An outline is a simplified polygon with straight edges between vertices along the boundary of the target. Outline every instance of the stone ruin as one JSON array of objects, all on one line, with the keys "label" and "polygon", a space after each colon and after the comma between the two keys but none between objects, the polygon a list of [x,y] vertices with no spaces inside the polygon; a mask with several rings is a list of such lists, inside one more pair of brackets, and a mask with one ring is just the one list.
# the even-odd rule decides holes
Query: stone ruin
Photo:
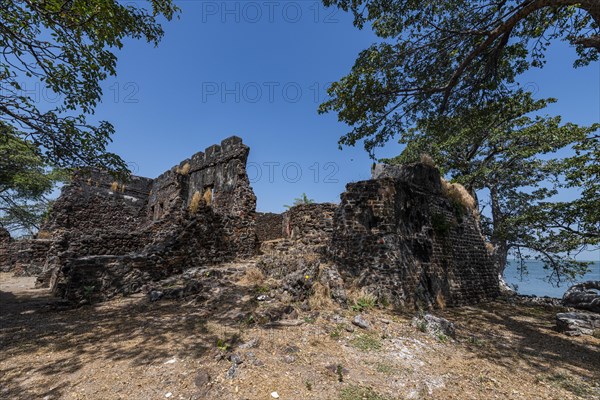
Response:
[{"label": "stone ruin", "polygon": [[360,287],[367,287],[379,297],[387,298],[394,303],[405,300],[414,301],[424,306],[433,304],[442,307],[486,300],[498,295],[499,285],[496,269],[485,246],[476,213],[458,199],[454,199],[443,192],[439,171],[433,167],[421,163],[402,167],[389,167],[382,173],[374,172],[375,179],[349,184],[341,197],[341,204],[336,211],[332,240],[332,257],[336,265],[342,266],[341,272],[354,278]]},{"label": "stone ruin", "polygon": [[245,170],[249,149],[239,137],[231,137],[183,161],[155,179],[132,176],[125,182],[116,181],[110,174],[94,170],[77,172],[53,206],[48,220],[34,239],[12,240],[5,231],[0,231],[0,270],[37,276],[37,287],[50,287],[55,295],[77,302],[87,299],[104,300],[115,296],[147,291],[152,284],[195,267],[220,264],[236,260],[254,259],[267,274],[275,274],[277,265],[286,277],[289,291],[318,282],[327,287],[332,298],[344,304],[346,289],[362,288],[383,301],[397,306],[438,307],[458,305],[492,299],[498,295],[498,276],[481,234],[475,212],[443,192],[439,170],[420,163],[397,168],[377,168],[371,180],[348,184],[339,204],[307,204],[294,207],[282,214],[256,213],[256,199]]},{"label": "stone ruin", "polygon": [[587,335],[596,336],[600,334],[600,281],[589,281],[574,285],[567,290],[564,295],[562,301],[562,305],[576,309],[572,311],[559,313],[556,316],[556,324],[559,331],[571,336]]}]

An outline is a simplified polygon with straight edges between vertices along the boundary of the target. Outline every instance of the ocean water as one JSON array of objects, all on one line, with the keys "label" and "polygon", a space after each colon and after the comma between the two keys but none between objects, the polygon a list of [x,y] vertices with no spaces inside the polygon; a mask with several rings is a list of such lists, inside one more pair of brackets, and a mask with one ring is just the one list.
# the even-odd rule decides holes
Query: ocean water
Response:
[{"label": "ocean water", "polygon": [[[517,269],[517,262],[511,260],[505,271],[505,280],[509,283],[517,286],[519,294],[527,295],[546,296],[561,298],[565,292],[573,283],[567,281],[558,286],[554,286],[546,281],[547,272],[543,267],[543,262],[533,260],[526,262],[528,269],[528,274],[522,277]],[[575,281],[575,283],[593,280],[600,280],[600,261],[595,261],[589,266],[590,272]]]}]

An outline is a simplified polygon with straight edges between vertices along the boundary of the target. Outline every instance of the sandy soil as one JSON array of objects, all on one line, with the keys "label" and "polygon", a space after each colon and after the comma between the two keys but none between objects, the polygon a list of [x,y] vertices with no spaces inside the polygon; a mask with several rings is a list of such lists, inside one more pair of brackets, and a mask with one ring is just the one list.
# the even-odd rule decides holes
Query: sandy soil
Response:
[{"label": "sandy soil", "polygon": [[[250,288],[235,285],[221,290],[210,300],[167,300],[151,303],[141,296],[68,310],[45,290],[34,290],[32,278],[17,278],[0,273],[0,399],[273,399],[271,392],[277,392],[280,399],[386,400],[399,399],[600,399],[600,339],[592,337],[568,337],[553,331],[555,310],[497,302],[436,313],[458,324],[456,340],[431,336],[418,330],[411,323],[412,315],[378,310],[367,310],[362,314],[375,326],[369,332],[349,324],[356,312],[338,309],[303,312],[299,310],[293,321],[297,326],[269,326],[256,324],[247,318],[247,311],[268,307],[268,302],[257,302]],[[233,368],[232,355],[243,361]]]}]

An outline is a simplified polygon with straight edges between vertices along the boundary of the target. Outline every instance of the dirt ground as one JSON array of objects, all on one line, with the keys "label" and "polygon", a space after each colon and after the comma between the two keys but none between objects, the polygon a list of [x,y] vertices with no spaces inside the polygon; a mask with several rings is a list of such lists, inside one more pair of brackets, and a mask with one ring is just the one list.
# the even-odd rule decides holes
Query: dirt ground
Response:
[{"label": "dirt ground", "polygon": [[365,331],[349,323],[358,312],[341,309],[302,311],[295,305],[294,317],[283,325],[259,324],[243,316],[249,301],[257,308],[268,306],[268,301],[258,304],[251,290],[243,286],[231,288],[232,292],[213,303],[181,300],[164,300],[152,303],[139,296],[69,310],[46,291],[33,289],[33,279],[0,274],[0,399],[266,399],[276,398],[293,400],[316,399],[353,400],[431,399],[600,399],[600,339],[593,337],[567,337],[553,330],[556,310],[498,302],[435,312],[457,324],[457,339],[425,334],[411,324],[412,315],[372,309],[362,311],[374,328]]}]

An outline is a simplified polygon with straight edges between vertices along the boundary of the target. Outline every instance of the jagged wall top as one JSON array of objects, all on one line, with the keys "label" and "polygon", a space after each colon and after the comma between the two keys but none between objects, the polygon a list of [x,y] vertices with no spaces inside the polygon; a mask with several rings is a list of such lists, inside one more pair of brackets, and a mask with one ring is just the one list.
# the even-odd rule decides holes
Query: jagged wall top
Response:
[{"label": "jagged wall top", "polygon": [[181,168],[186,162],[190,162],[190,174],[212,166],[219,163],[225,163],[233,159],[238,159],[245,164],[249,151],[249,147],[243,144],[242,139],[236,136],[232,136],[223,140],[222,140],[220,145],[213,145],[206,148],[204,152],[199,152],[195,154],[188,160],[186,160],[179,165]]},{"label": "jagged wall top", "polygon": [[[221,141],[221,145],[213,145],[206,148],[204,152],[199,152],[175,166],[154,180],[148,203],[148,213],[152,220],[160,219],[166,215],[190,206],[196,193],[205,201],[212,203],[213,209],[216,213],[229,214],[236,213],[240,208],[240,204],[244,203],[241,207],[247,212],[254,212],[255,198],[250,187],[246,172],[246,163],[249,152],[249,147],[244,145],[241,138],[233,136]],[[244,196],[249,200],[244,202]]]},{"label": "jagged wall top", "polygon": [[372,171],[372,179],[380,179],[391,178],[414,185],[435,193],[440,193],[442,189],[441,182],[441,176],[439,171],[436,167],[422,163],[414,163],[412,164],[396,165],[380,164],[376,164]]}]

